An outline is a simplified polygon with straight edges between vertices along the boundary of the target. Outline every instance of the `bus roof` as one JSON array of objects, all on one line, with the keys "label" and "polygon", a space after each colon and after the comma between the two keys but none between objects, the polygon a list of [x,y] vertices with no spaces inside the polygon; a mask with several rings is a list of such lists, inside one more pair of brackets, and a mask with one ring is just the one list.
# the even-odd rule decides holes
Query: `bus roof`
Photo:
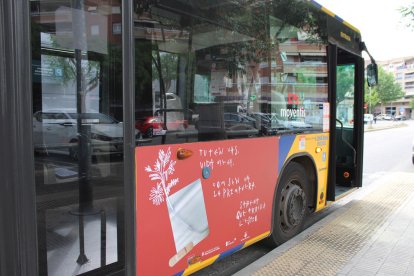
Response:
[{"label": "bus roof", "polygon": [[306,0],[308,1],[317,8],[319,9],[328,15],[334,18],[348,27],[354,31],[360,34],[360,30],[351,24],[344,20],[328,9],[324,7],[315,1],[313,0]]}]

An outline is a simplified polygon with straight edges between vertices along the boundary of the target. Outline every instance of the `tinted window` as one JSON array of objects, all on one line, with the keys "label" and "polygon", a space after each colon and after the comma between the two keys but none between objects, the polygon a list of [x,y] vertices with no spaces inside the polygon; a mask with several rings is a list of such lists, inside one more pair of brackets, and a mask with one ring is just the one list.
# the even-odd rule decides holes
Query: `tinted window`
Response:
[{"label": "tinted window", "polygon": [[[323,132],[323,109],[328,100],[326,46],[323,31],[315,22],[319,23],[326,19],[312,13],[309,7],[300,2],[294,2],[298,9],[290,9],[288,3],[273,6],[264,0],[253,4],[239,3],[235,1],[206,2],[202,1],[160,1],[156,4],[150,5],[145,1],[136,1],[135,37],[137,74],[136,79],[136,121],[159,114],[164,124],[140,126],[141,132],[145,133],[149,127],[164,129],[145,136],[151,140],[146,145],[165,143],[178,143],[202,140],[210,140],[272,135],[303,132]],[[235,128],[229,129],[228,119],[240,122],[237,128],[241,135],[235,135]],[[264,122],[259,116],[278,117],[278,120]]]},{"label": "tinted window", "polygon": [[348,65],[341,65],[337,66],[337,112],[337,119],[342,122],[343,127],[348,128],[353,128],[354,120],[354,101],[355,79],[355,67],[352,63]]}]

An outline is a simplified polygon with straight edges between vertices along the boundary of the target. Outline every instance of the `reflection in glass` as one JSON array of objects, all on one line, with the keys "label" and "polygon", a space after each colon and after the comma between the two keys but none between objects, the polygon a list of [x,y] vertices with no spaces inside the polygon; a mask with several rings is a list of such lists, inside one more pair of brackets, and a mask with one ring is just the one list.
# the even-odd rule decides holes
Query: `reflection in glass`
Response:
[{"label": "reflection in glass", "polygon": [[207,4],[202,1],[162,1],[152,2],[135,0],[134,30],[136,57],[136,127],[143,133],[148,145],[157,144],[239,138],[297,133],[323,132],[323,104],[328,101],[327,80],[326,33],[315,22],[326,20],[325,16],[309,12],[310,7],[299,1],[260,1],[249,4],[232,1],[211,1]]},{"label": "reflection in glass", "polygon": [[33,89],[33,126],[37,203],[39,258],[39,275],[76,275],[88,272],[98,273],[121,271],[124,265],[123,240],[124,233],[123,216],[123,143],[121,34],[116,26],[121,25],[121,0],[102,1],[65,0],[61,1],[42,0],[31,1]]},{"label": "reflection in glass", "polygon": [[354,93],[355,85],[354,87],[355,73],[355,65],[350,64],[348,65],[341,65],[337,66],[337,95],[336,99],[337,103],[337,109],[336,113],[337,115],[337,119],[342,122],[344,128],[353,128],[354,116]]}]

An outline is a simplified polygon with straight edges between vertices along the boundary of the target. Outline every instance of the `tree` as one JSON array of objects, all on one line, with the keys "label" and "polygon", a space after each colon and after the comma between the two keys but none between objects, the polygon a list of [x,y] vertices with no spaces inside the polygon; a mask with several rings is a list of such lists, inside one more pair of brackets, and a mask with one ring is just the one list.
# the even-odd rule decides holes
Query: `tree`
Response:
[{"label": "tree", "polygon": [[378,93],[376,89],[369,87],[365,82],[365,103],[369,104],[368,105],[368,113],[372,113],[372,107],[374,107],[381,102]]},{"label": "tree", "polygon": [[344,100],[345,100],[346,96],[354,95],[353,94],[354,77],[354,73],[355,71],[354,66],[350,66],[346,65],[347,66],[338,66],[337,69],[337,95],[336,99],[337,103],[338,104]]},{"label": "tree", "polygon": [[399,10],[402,16],[402,17],[405,21],[406,26],[413,29],[414,31],[414,2],[413,4],[403,7],[402,6]]},{"label": "tree", "polygon": [[164,88],[165,92],[168,92],[171,86],[173,80],[177,80],[177,75],[178,61],[179,59],[177,54],[175,54],[164,52],[159,52],[159,61],[158,58],[158,52],[153,50],[152,57],[152,80],[158,80],[162,77],[164,84]]},{"label": "tree", "polygon": [[414,98],[412,98],[410,102],[410,105],[413,110],[414,108]]},{"label": "tree", "polygon": [[378,85],[372,88],[371,89],[371,100],[377,99],[373,97],[377,97],[379,101],[377,103],[381,102],[386,103],[396,100],[404,96],[404,93],[400,84],[396,82],[392,73],[387,72],[381,67],[379,67],[378,78]]}]

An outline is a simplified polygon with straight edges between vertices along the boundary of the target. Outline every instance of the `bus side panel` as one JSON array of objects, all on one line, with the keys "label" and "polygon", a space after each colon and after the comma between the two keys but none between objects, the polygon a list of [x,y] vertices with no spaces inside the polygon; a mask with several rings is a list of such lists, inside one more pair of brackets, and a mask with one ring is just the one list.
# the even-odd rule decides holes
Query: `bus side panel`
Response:
[{"label": "bus side panel", "polygon": [[[137,241],[136,246],[138,275],[170,275],[184,271],[191,265],[195,266],[224,252],[228,252],[269,231],[271,227],[272,201],[278,174],[279,136],[262,138],[248,139],[141,147],[136,147],[136,209]],[[177,159],[177,151],[181,152],[183,157],[188,157],[183,160]]]},{"label": "bus side panel", "polygon": [[329,151],[329,133],[322,133],[318,134],[306,134],[293,136],[282,136],[280,143],[280,149],[279,172],[286,161],[295,155],[305,154],[311,156],[315,164],[318,183],[317,192],[317,199],[316,212],[326,206],[327,180],[329,159],[328,161]]}]

